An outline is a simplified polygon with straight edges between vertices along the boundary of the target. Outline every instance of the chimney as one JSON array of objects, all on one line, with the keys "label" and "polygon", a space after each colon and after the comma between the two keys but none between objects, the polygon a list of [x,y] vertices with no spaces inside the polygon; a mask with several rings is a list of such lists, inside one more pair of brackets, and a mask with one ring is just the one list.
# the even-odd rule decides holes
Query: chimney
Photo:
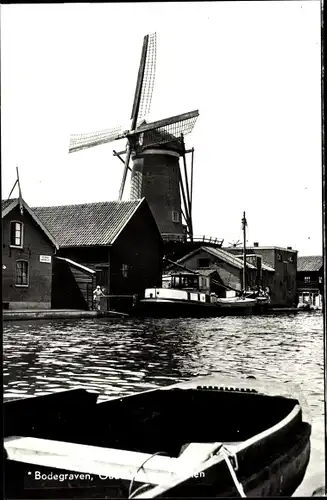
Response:
[{"label": "chimney", "polygon": [[259,247],[259,242],[254,242],[254,247]]},{"label": "chimney", "polygon": [[293,247],[289,246],[288,245],[287,250],[292,250],[292,248]]}]

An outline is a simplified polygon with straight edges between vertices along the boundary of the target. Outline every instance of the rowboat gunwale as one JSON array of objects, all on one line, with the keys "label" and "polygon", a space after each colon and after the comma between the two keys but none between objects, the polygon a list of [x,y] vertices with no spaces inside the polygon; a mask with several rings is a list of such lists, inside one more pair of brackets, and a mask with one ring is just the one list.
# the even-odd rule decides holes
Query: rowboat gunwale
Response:
[{"label": "rowboat gunwale", "polygon": [[[234,445],[229,446],[228,449],[235,455],[245,450],[260,444],[262,442],[267,438],[271,438],[283,428],[284,428],[293,421],[301,413],[301,409],[300,405],[296,405],[287,416],[283,418],[280,422],[256,435],[244,441]],[[176,480],[169,483],[170,484],[156,486],[149,490],[134,497],[135,499],[148,498],[154,498],[164,494],[167,490],[182,484],[187,479],[184,475],[183,479]],[[201,463],[196,467],[192,471],[193,476],[200,475],[209,469],[225,460],[224,456],[218,454]],[[279,461],[281,457],[276,457],[275,462]],[[257,475],[261,471],[257,471],[253,476]],[[252,478],[248,478],[247,482],[253,479]]]}]

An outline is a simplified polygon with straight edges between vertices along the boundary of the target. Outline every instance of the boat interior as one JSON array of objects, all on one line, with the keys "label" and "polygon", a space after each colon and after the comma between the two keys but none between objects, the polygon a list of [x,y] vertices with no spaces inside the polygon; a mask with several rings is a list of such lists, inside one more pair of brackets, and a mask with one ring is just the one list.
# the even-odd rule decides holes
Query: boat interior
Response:
[{"label": "boat interior", "polygon": [[80,389],[39,397],[7,402],[4,406],[4,423],[5,437],[13,435],[36,437],[104,447],[116,448],[151,453],[162,451],[173,457],[177,457],[183,445],[192,442],[211,442],[216,441],[237,442],[244,441],[273,426],[286,417],[297,404],[297,400],[277,396],[273,397],[246,391],[231,391],[212,388],[186,389],[175,388],[167,390],[155,390],[97,403],[97,395]]},{"label": "boat interior", "polygon": [[[149,461],[145,469],[146,477],[138,477],[135,487],[150,483],[155,485],[168,484],[181,462],[195,465],[205,461],[220,445],[234,446],[278,424],[297,407],[299,401],[279,396],[267,396],[252,390],[228,390],[217,387],[182,388],[175,388],[150,391],[97,403],[97,394],[78,389],[41,397],[7,402],[4,406],[4,425],[5,447],[9,463],[9,474],[13,474],[12,462],[34,464],[38,469],[52,466],[65,471],[80,470],[77,458],[88,457],[91,474],[103,474],[102,470],[106,470],[108,474],[116,472],[125,483],[120,485],[115,494],[111,489],[110,496],[125,496],[131,477],[131,469],[136,474],[141,463]],[[290,429],[272,442],[268,455],[279,451],[281,445],[286,447]],[[251,467],[267,459],[267,449],[260,450],[260,442],[256,454],[256,460],[251,460]],[[301,432],[302,419],[300,412],[292,423],[295,434]],[[98,468],[101,461],[105,464],[105,469]],[[12,495],[19,497],[16,490]],[[107,453],[104,458],[103,448]]]}]

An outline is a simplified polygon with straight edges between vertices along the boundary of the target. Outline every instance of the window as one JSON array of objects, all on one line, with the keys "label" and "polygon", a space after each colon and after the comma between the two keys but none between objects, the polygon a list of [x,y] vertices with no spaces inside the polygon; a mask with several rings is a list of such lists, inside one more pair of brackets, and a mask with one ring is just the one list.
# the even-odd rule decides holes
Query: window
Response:
[{"label": "window", "polygon": [[205,268],[209,267],[209,262],[210,264],[209,258],[201,258],[199,259],[198,260],[198,267],[202,267]]},{"label": "window", "polygon": [[172,213],[172,221],[175,222],[180,222],[180,216],[179,212],[173,210]]},{"label": "window", "polygon": [[292,256],[289,257],[289,262],[292,263],[294,263],[294,257]]},{"label": "window", "polygon": [[318,283],[321,284],[322,284],[322,278],[320,275],[318,278]]},{"label": "window", "polygon": [[122,276],[125,278],[129,277],[128,276],[128,265],[126,264],[122,264]]},{"label": "window", "polygon": [[304,279],[305,284],[306,283],[310,283],[310,276],[305,276]]},{"label": "window", "polygon": [[22,247],[23,245],[23,224],[20,222],[12,221],[14,222],[11,222],[10,244],[11,246]]},{"label": "window", "polygon": [[16,261],[16,286],[28,286],[28,262],[23,260],[20,260]]},{"label": "window", "polygon": [[278,253],[277,255],[277,259],[278,261],[282,261],[282,257],[281,253]]}]

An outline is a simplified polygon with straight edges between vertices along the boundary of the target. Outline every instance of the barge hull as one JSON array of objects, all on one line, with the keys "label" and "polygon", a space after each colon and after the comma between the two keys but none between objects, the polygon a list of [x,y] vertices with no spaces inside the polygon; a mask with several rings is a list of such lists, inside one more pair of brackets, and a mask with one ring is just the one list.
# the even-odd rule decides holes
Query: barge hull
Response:
[{"label": "barge hull", "polygon": [[140,317],[149,317],[164,318],[191,317],[193,318],[229,316],[231,315],[235,316],[252,314],[254,306],[233,307],[226,305],[219,305],[202,302],[196,303],[193,301],[187,301],[183,300],[179,301],[175,300],[167,300],[145,299],[140,301],[138,305],[134,308],[133,314]]}]

